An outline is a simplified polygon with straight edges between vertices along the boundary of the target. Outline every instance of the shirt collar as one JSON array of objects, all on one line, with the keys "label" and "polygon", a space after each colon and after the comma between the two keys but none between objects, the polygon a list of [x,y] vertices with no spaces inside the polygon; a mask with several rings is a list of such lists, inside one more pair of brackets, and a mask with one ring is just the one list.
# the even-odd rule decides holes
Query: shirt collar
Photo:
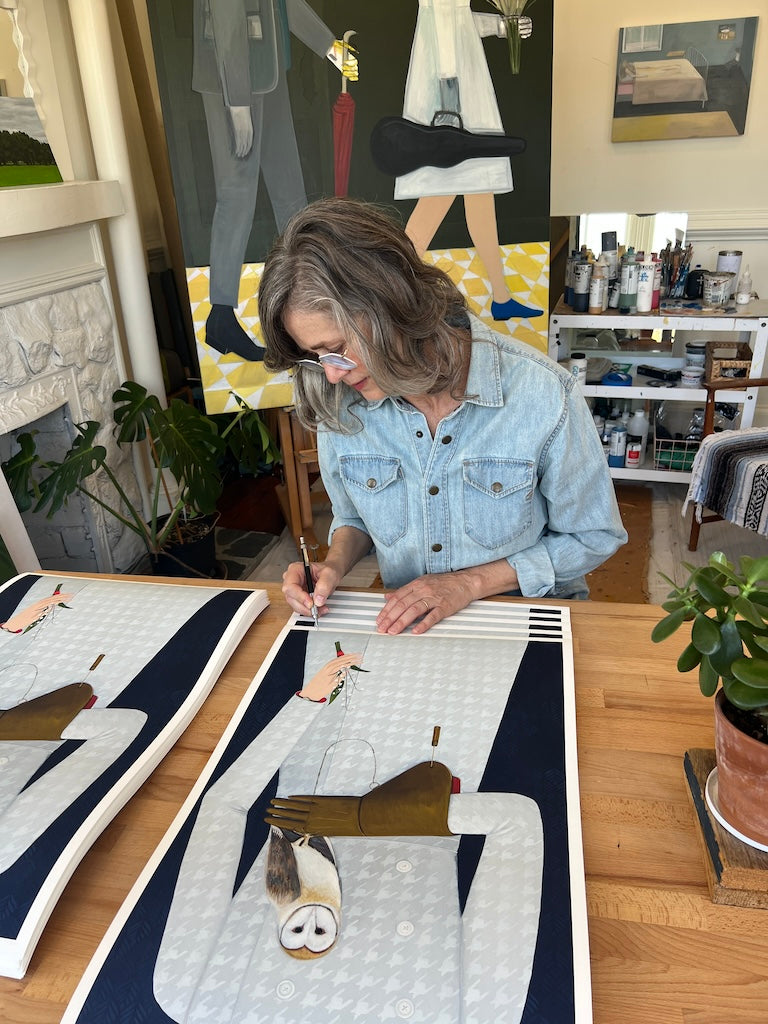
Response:
[{"label": "shirt collar", "polygon": [[[466,392],[470,397],[467,401],[480,406],[499,407],[503,405],[503,394],[501,376],[499,350],[494,333],[476,317],[470,314],[469,318],[473,344],[470,353],[470,364]],[[388,397],[367,403],[368,410],[378,408]]]}]

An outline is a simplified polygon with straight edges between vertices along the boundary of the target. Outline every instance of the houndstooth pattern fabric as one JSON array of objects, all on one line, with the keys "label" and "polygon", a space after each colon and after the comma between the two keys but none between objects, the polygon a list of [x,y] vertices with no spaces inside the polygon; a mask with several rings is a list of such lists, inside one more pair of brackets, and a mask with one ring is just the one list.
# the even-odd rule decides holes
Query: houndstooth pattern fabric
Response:
[{"label": "houndstooth pattern fabric", "polygon": [[[330,706],[292,699],[205,795],[183,861],[155,970],[153,991],[164,1011],[175,1021],[250,1024],[352,1024],[356,1022],[411,1020],[444,1024],[519,1020],[525,1001],[537,934],[543,854],[541,819],[534,801],[516,794],[477,794],[477,787],[526,644],[522,641],[412,638],[314,633],[308,635],[305,679],[332,657],[336,638],[346,653],[361,651],[368,674],[359,674]],[[430,756],[433,724],[442,726],[437,757],[462,779],[462,794],[450,798],[449,828],[487,836],[463,918],[459,912],[456,882],[456,837],[379,838],[333,838],[342,887],[342,922],[339,943],[326,957],[298,964],[279,949],[276,921],[264,890],[264,849],[233,896],[247,812],[253,798],[280,767],[279,793],[361,793]]]}]

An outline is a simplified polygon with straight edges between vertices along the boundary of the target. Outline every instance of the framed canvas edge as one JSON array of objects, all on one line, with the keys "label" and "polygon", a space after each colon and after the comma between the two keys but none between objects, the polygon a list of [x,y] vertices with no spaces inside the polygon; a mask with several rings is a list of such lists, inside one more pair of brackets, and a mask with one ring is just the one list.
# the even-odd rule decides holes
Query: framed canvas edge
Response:
[{"label": "framed canvas edge", "polygon": [[[190,694],[178,709],[162,731],[91,811],[70,838],[42,884],[15,938],[0,937],[0,976],[18,980],[24,977],[38,942],[61,894],[80,862],[101,833],[147,779],[179,738],[201,707],[245,632],[269,603],[266,591],[255,587],[233,617],[215,647]],[[122,580],[108,580],[82,573],[78,578],[105,583],[138,582],[152,587],[152,581]],[[21,578],[41,575],[35,572],[27,572],[13,578],[0,587],[0,591]],[[191,586],[180,581],[175,586]],[[53,577],[68,574],[49,573]]]}]

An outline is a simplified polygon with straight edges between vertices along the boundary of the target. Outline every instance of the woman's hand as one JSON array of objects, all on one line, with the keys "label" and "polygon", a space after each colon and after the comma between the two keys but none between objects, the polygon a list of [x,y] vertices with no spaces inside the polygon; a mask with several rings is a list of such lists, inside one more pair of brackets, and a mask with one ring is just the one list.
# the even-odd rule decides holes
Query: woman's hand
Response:
[{"label": "woman's hand", "polygon": [[304,687],[299,694],[302,698],[314,701],[320,701],[328,697],[344,678],[349,668],[355,665],[360,665],[362,657],[361,653],[352,653],[338,656],[325,664]]},{"label": "woman's hand", "polygon": [[493,562],[448,573],[424,575],[388,595],[383,609],[377,618],[377,632],[382,633],[397,634],[413,624],[412,634],[422,634],[438,622],[459,611],[475,600],[516,590],[519,582],[514,568],[503,558]]},{"label": "woman's hand", "polygon": [[477,597],[471,577],[464,572],[425,575],[387,595],[384,607],[378,616],[376,624],[378,633],[398,634],[413,624],[412,634],[423,634],[436,623],[462,609]]},{"label": "woman's hand", "polygon": [[[304,562],[294,562],[289,565],[283,576],[282,591],[287,602],[294,611],[302,615],[310,616],[313,597],[307,593]],[[314,585],[314,602],[319,615],[327,614],[326,602],[339,584],[341,576],[333,567],[324,562],[310,562],[310,569]]]}]

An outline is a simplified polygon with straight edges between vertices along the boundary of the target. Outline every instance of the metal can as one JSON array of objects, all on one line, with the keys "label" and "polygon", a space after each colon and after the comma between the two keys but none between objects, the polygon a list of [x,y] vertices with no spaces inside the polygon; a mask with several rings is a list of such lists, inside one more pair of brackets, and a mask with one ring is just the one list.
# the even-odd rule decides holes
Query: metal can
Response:
[{"label": "metal can", "polygon": [[610,439],[610,449],[608,461],[610,467],[623,468],[625,465],[625,461],[627,441],[627,431],[625,426],[619,424],[614,426]]},{"label": "metal can", "polygon": [[625,456],[625,466],[628,468],[636,468],[640,466],[642,451],[642,439],[634,435],[629,435],[627,440]]}]

